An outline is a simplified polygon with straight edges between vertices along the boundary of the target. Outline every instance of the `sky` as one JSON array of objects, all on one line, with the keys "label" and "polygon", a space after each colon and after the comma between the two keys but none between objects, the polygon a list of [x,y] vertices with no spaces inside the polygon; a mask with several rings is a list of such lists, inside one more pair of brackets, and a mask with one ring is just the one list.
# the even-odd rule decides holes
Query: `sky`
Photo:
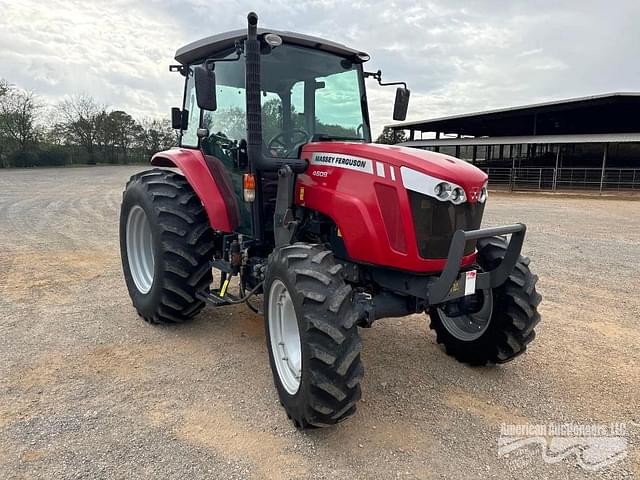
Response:
[{"label": "sky", "polygon": [[[640,90],[640,27],[640,0],[591,1],[587,0],[549,1],[488,0],[484,1],[334,1],[330,0],[250,2],[242,0],[102,0],[0,0],[0,76],[13,84],[36,92],[52,105],[70,94],[86,93],[112,108],[125,110],[137,118],[168,115],[170,107],[179,105],[182,98],[182,76],[167,71],[177,48],[189,42],[213,34],[246,26],[246,14],[253,9],[259,14],[261,26],[324,37],[370,53],[372,59],[365,66],[370,70],[382,69],[385,81],[406,80],[412,93],[407,121],[608,92]],[[391,122],[394,88],[380,88],[370,79],[367,84],[374,135]]]}]

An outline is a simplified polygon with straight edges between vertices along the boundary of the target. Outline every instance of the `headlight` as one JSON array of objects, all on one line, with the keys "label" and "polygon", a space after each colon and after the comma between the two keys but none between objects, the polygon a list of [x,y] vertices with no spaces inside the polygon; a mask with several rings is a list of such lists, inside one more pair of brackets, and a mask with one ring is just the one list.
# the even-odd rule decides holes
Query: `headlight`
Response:
[{"label": "headlight", "polygon": [[466,201],[466,197],[465,193],[463,189],[459,187],[457,187],[452,190],[451,195],[451,200],[455,205],[460,204]]},{"label": "headlight", "polygon": [[400,169],[403,186],[408,190],[423,194],[443,202],[451,202],[456,205],[462,204],[467,201],[466,193],[462,187],[452,182],[437,178],[402,165]]},{"label": "headlight", "polygon": [[451,184],[450,184],[446,182],[441,182],[434,187],[434,193],[438,198],[442,200],[446,200],[451,194],[452,188]]}]

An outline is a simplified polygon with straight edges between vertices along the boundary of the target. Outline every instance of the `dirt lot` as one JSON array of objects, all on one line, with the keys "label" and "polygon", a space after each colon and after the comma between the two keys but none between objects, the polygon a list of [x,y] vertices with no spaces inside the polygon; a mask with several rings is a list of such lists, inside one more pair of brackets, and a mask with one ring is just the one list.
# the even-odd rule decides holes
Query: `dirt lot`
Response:
[{"label": "dirt lot", "polygon": [[[119,204],[125,180],[139,169],[128,166],[0,172],[0,478],[226,478],[280,479],[299,478],[625,478],[640,477],[640,416],[640,261],[640,202],[516,195],[491,195],[485,225],[523,221],[530,227],[525,249],[540,280],[542,322],[529,352],[507,366],[471,369],[447,357],[436,344],[423,315],[385,321],[363,332],[366,373],[358,415],[337,427],[303,434],[295,431],[278,403],[267,361],[262,320],[242,307],[204,311],[193,323],[175,328],[154,328],[136,318],[122,279],[117,241]],[[544,463],[538,445],[516,451],[507,457],[498,455],[500,424],[543,423],[627,422],[628,458],[596,473],[579,468],[573,455],[556,464]]]}]

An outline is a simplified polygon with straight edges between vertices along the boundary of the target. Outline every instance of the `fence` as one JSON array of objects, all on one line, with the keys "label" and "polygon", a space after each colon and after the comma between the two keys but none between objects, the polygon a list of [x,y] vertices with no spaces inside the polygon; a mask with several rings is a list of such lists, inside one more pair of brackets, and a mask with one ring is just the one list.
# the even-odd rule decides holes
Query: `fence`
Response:
[{"label": "fence", "polygon": [[607,168],[603,171],[599,168],[555,168],[551,167],[535,168],[497,168],[482,168],[489,176],[490,185],[494,188],[513,190],[534,190],[538,191],[577,190],[616,191],[640,191],[640,169],[626,168]]},{"label": "fence", "polygon": [[5,168],[46,167],[72,165],[115,164],[129,164],[148,163],[151,156],[140,149],[127,149],[126,156],[122,149],[105,151],[96,150],[92,156],[83,147],[74,145],[51,145],[41,144],[38,149],[23,151],[14,151],[8,154],[0,152],[0,169]]}]

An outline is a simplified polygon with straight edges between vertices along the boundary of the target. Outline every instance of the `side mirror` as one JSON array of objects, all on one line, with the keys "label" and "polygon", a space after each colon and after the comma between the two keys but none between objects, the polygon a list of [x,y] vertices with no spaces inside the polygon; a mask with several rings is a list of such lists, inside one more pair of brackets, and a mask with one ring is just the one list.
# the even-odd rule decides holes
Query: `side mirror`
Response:
[{"label": "side mirror", "polygon": [[400,87],[396,89],[396,96],[394,106],[393,116],[393,120],[402,121],[406,119],[410,95],[410,90],[406,88]]},{"label": "side mirror", "polygon": [[215,72],[207,67],[206,64],[194,67],[194,75],[197,103],[199,108],[210,111],[215,111],[217,107],[216,96],[216,89]]},{"label": "side mirror", "polygon": [[171,109],[171,118],[172,128],[178,130],[187,130],[188,126],[188,110],[182,110],[176,106]]}]

